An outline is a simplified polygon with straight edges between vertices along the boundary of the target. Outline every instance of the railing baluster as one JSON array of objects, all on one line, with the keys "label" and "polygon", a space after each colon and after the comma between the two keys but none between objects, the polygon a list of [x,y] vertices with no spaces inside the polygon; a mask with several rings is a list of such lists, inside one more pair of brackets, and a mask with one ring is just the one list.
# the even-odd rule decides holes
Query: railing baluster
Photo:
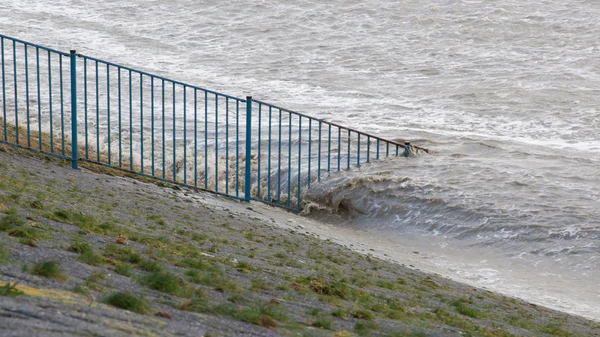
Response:
[{"label": "railing baluster", "polygon": [[[215,192],[218,192],[219,182],[218,176],[219,170],[218,146],[218,105],[219,99],[218,95],[215,95]],[[248,165],[248,158],[246,158],[246,165]]]},{"label": "railing baluster", "polygon": [[128,71],[129,83],[129,170],[133,172],[133,94],[132,75],[132,71],[130,70]]},{"label": "railing baluster", "polygon": [[291,144],[292,137],[291,139],[292,131],[292,115],[293,114],[289,113],[288,132],[288,184],[287,188],[288,192],[288,198],[287,207],[290,208],[291,204],[291,154],[292,142]]},{"label": "railing baluster", "polygon": [[121,69],[119,66],[117,69],[118,85],[117,83],[118,95],[118,147],[119,151],[118,156],[119,168],[122,168],[122,106],[121,77]]},{"label": "railing baluster", "polygon": [[13,77],[15,81],[15,139],[17,144],[19,144],[19,105],[17,89],[17,41],[13,41]]},{"label": "railing baluster", "polygon": [[260,201],[261,197],[261,185],[260,187],[261,181],[261,175],[260,177],[261,169],[261,129],[262,109],[262,105],[260,102],[258,106],[259,107],[258,112],[258,135],[257,139],[258,143],[258,150],[257,148],[258,155],[258,159],[257,182],[258,186],[257,193],[257,197]]},{"label": "railing baluster", "polygon": [[49,111],[50,133],[50,153],[54,154],[54,146],[53,123],[53,115],[52,92],[51,59],[51,55],[50,51],[47,51],[48,59],[48,75],[49,97]]},{"label": "railing baluster", "polygon": [[166,145],[165,136],[165,81],[166,80],[162,79],[162,91],[161,95],[162,111],[162,154],[162,179],[165,179],[166,175],[165,152],[165,143]]},{"label": "railing baluster", "polygon": [[368,164],[370,161],[370,136],[367,136],[367,158],[366,160]]},{"label": "railing baluster", "polygon": [[[89,160],[89,156],[88,127],[88,98],[87,63],[87,58],[84,58],[84,80],[83,78],[84,84],[84,116],[85,122],[84,120],[85,136],[85,156],[86,160]],[[41,133],[41,125],[40,127],[40,131]],[[40,133],[40,138],[41,138],[41,134]]]},{"label": "railing baluster", "polygon": [[338,155],[337,160],[337,171],[340,171],[341,169],[341,128],[338,127],[338,147],[337,151]]},{"label": "railing baluster", "polygon": [[197,90],[198,89],[194,88],[194,187],[197,187],[197,174],[198,170],[197,159],[197,106]]},{"label": "railing baluster", "polygon": [[151,83],[151,175],[155,177],[155,142],[154,138],[155,134],[155,125],[154,127],[155,121],[155,114],[154,108],[155,110],[154,85],[154,77],[152,76],[150,77]]},{"label": "railing baluster", "polygon": [[245,201],[250,203],[251,197],[251,159],[252,131],[252,101],[253,101],[251,96],[247,96],[246,99],[246,142],[245,140],[246,159],[244,184],[245,188]]},{"label": "railing baluster", "polygon": [[4,42],[4,38],[0,36],[0,44],[2,64],[2,81],[3,103],[3,133],[4,141],[7,141],[7,123],[6,100],[6,90],[5,67]]},{"label": "railing baluster", "polygon": [[318,161],[317,165],[318,170],[317,173],[318,181],[320,181],[321,177],[321,158],[322,134],[322,121],[319,120],[319,126],[318,145],[318,154],[317,152],[318,158],[317,162]]},{"label": "railing baluster", "polygon": [[14,101],[15,109],[15,134],[16,144],[19,144],[19,132],[18,109],[18,97],[17,70],[16,41],[13,40],[13,65],[14,77],[14,95],[15,103]]},{"label": "railing baluster", "polygon": [[38,120],[38,148],[41,152],[43,150],[42,139],[43,141],[42,132],[42,125],[41,102],[41,89],[40,70],[40,66],[39,49],[40,48],[36,47],[36,74],[37,86]]},{"label": "railing baluster", "polygon": [[140,171],[143,175],[144,173],[144,127],[143,123],[144,119],[143,110],[143,75],[144,74],[140,73]]},{"label": "railing baluster", "polygon": [[31,148],[31,139],[30,118],[30,113],[29,90],[29,77],[28,54],[28,46],[24,44],[25,71],[26,87],[26,104],[27,136],[27,146]]},{"label": "railing baluster", "polygon": [[225,164],[225,194],[229,195],[229,99],[227,96],[225,99],[225,145],[226,149]]},{"label": "railing baluster", "polygon": [[360,166],[360,144],[360,133],[358,133],[357,136],[357,166]]},{"label": "railing baluster", "polygon": [[269,116],[268,137],[268,165],[267,172],[268,170],[267,181],[267,201],[271,203],[271,158],[272,136],[271,138],[272,130],[272,108],[273,107],[269,106]]},{"label": "railing baluster", "polygon": [[62,146],[61,152],[62,156],[65,156],[65,148],[64,125],[64,112],[63,89],[63,58],[62,54],[60,55],[59,56],[59,83],[60,101],[61,123],[61,148]]},{"label": "railing baluster", "polygon": [[176,176],[177,170],[176,149],[176,136],[177,132],[176,127],[176,87],[175,82],[172,82],[172,91],[173,121],[173,130],[172,128],[173,137],[172,135],[173,141],[173,181],[175,182],[177,181]]},{"label": "railing baluster", "polygon": [[107,63],[106,65],[107,87],[107,133],[108,155],[108,164],[111,165],[111,126],[110,121],[111,123],[110,106],[110,67]]},{"label": "railing baluster", "polygon": [[78,133],[77,110],[77,80],[76,63],[77,65],[76,56],[76,50],[70,50],[70,71],[71,93],[71,149],[72,169],[78,169],[79,154],[78,153]]},{"label": "railing baluster", "polygon": [[99,80],[98,61],[96,61],[95,64],[95,68],[96,90],[96,146],[97,162],[100,162],[100,133],[99,124],[100,126],[99,117]]},{"label": "railing baluster", "polygon": [[183,85],[183,142],[183,175],[184,175],[183,179],[183,183],[187,186],[187,87]]},{"label": "railing baluster", "polygon": [[328,150],[327,167],[327,171],[329,174],[330,170],[331,154],[331,124],[329,124],[328,127]]},{"label": "railing baluster", "polygon": [[279,110],[279,125],[278,146],[278,172],[277,177],[278,181],[277,200],[277,204],[280,205],[281,183],[281,149],[282,121],[282,112],[280,108]]},{"label": "railing baluster", "polygon": [[307,181],[307,188],[310,188],[311,178],[311,152],[312,126],[312,118],[309,118],[308,138],[308,162]]},{"label": "railing baluster", "polygon": [[239,150],[239,100],[236,100],[236,197],[239,197],[239,159],[240,155]]},{"label": "railing baluster", "polygon": [[351,146],[351,132],[352,131],[348,130],[348,150],[347,165],[347,169],[350,169],[351,151],[350,152]]},{"label": "railing baluster", "polygon": [[204,91],[205,96],[204,100],[205,104],[205,117],[204,122],[205,128],[204,137],[205,135],[204,144],[205,148],[204,155],[204,181],[205,189],[208,189],[208,92]]},{"label": "railing baluster", "polygon": [[302,153],[301,149],[302,141],[302,116],[299,116],[298,123],[298,169],[297,176],[298,174],[297,189],[297,211],[300,212],[301,208],[301,163]]}]

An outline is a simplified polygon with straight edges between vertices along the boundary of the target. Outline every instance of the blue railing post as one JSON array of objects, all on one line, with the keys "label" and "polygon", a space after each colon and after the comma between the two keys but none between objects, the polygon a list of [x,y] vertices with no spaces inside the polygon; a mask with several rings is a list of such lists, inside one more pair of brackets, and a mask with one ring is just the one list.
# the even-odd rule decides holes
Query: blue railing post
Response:
[{"label": "blue railing post", "polygon": [[78,142],[77,137],[78,133],[77,126],[77,87],[76,60],[76,50],[70,50],[70,67],[71,89],[71,117],[72,125],[71,129],[72,135],[71,143],[72,151],[72,169],[78,169]]},{"label": "blue railing post", "polygon": [[246,142],[245,147],[246,151],[245,162],[245,180],[244,184],[245,188],[245,201],[250,203],[251,183],[251,149],[252,143],[251,144],[252,124],[251,126],[252,119],[251,117],[252,113],[252,97],[247,95],[246,100]]},{"label": "blue railing post", "polygon": [[405,142],[404,152],[404,156],[407,157],[409,157],[411,150],[411,146],[410,142]]}]

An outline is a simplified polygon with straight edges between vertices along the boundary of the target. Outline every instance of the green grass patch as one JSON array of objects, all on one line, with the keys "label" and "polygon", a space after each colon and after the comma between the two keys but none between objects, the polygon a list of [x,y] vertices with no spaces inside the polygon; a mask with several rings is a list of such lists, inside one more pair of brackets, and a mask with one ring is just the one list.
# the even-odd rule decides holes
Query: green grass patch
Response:
[{"label": "green grass patch", "polygon": [[250,323],[269,328],[276,328],[280,323],[289,320],[284,310],[275,304],[258,305],[244,308],[234,304],[227,303],[216,306],[212,310],[218,314],[230,317],[237,320]]},{"label": "green grass patch", "polygon": [[115,265],[114,271],[119,274],[124,276],[128,277],[132,275],[132,265],[129,263],[123,262]]},{"label": "green grass patch", "polygon": [[553,336],[566,337],[570,337],[575,336],[574,334],[564,329],[561,323],[556,322],[552,322],[542,326],[539,330],[542,332]]},{"label": "green grass patch", "polygon": [[333,326],[333,318],[330,316],[318,316],[315,321],[313,321],[311,325],[315,327],[321,328],[323,329],[332,330]]},{"label": "green grass patch", "polygon": [[2,264],[6,264],[9,260],[9,252],[3,243],[1,246],[0,244],[0,265]]},{"label": "green grass patch", "polygon": [[220,269],[217,265],[209,263],[201,259],[197,259],[187,258],[177,262],[176,265],[180,267],[191,268],[198,269],[198,270],[218,272],[220,271]]},{"label": "green grass patch", "polygon": [[203,313],[210,312],[212,307],[205,290],[196,290],[193,295],[189,298],[185,299],[184,301],[177,305],[178,309],[187,311]]},{"label": "green grass patch", "polygon": [[122,309],[141,314],[149,313],[150,307],[147,301],[143,298],[127,292],[118,292],[110,295],[103,299],[103,302],[109,305]]},{"label": "green grass patch", "polygon": [[152,289],[177,296],[182,294],[186,286],[183,280],[177,278],[175,275],[168,272],[153,272],[155,273],[150,273],[141,278],[141,283],[147,286]]},{"label": "green grass patch", "polygon": [[476,323],[469,319],[466,319],[461,316],[454,315],[447,311],[441,308],[436,308],[431,311],[436,315],[436,318],[445,324],[451,326],[459,328],[467,331],[474,332],[480,332],[484,330],[482,326]]},{"label": "green grass patch", "polygon": [[88,289],[90,289],[98,291],[103,291],[104,287],[107,286],[107,274],[103,272],[95,272],[90,275],[87,279],[84,284]]},{"label": "green grass patch", "polygon": [[261,279],[252,279],[251,281],[251,285],[250,290],[255,291],[265,291],[270,290],[274,288],[273,284],[272,284]]},{"label": "green grass patch", "polygon": [[96,227],[98,223],[97,219],[93,216],[84,214],[80,211],[68,210],[57,210],[52,213],[48,213],[44,215],[47,218],[59,222],[68,223],[79,227],[85,230],[91,231]]},{"label": "green grass patch", "polygon": [[9,214],[9,215],[14,214],[16,214],[17,210],[15,208],[6,206],[2,203],[0,203],[0,213]]},{"label": "green grass patch", "polygon": [[375,331],[379,329],[379,325],[375,322],[369,321],[359,321],[355,323],[354,328],[354,332],[355,332],[360,336],[371,336]]},{"label": "green grass patch", "polygon": [[239,261],[236,266],[236,269],[240,272],[244,273],[248,273],[254,269],[250,264],[244,261]]},{"label": "green grass patch", "polygon": [[43,205],[42,201],[36,199],[28,203],[30,207],[35,209],[42,210],[44,209],[44,203]]},{"label": "green grass patch", "polygon": [[321,314],[321,309],[317,308],[311,308],[304,312],[312,316],[317,316]]},{"label": "green grass patch", "polygon": [[106,258],[99,254],[94,251],[93,247],[90,243],[78,240],[76,240],[66,249],[69,251],[81,254],[77,258],[78,261],[87,264],[95,266],[100,266],[106,263]]},{"label": "green grass patch", "polygon": [[0,287],[0,296],[3,296],[16,297],[24,294],[24,292],[16,288],[16,283],[7,282],[4,286]]},{"label": "green grass patch", "polygon": [[396,290],[401,289],[399,286],[399,284],[388,280],[383,280],[381,279],[376,281],[375,285],[378,287],[390,290]]},{"label": "green grass patch", "polygon": [[77,258],[78,261],[89,265],[96,266],[101,266],[105,264],[106,262],[106,258],[92,250],[86,250],[80,254]]},{"label": "green grass patch", "polygon": [[428,276],[424,278],[420,281],[421,285],[427,288],[435,289],[439,289],[442,288],[441,285],[436,282],[429,276]]},{"label": "green grass patch", "polygon": [[[411,332],[397,332],[390,334],[392,335],[386,335],[389,337],[426,337],[430,336],[430,335],[424,332],[418,331],[413,331]],[[465,334],[465,336],[469,336],[467,335]]]},{"label": "green grass patch", "polygon": [[141,262],[142,258],[135,248],[131,247],[113,244],[109,244],[105,247],[103,255],[107,258],[123,262],[134,263],[136,264]]},{"label": "green grass patch", "polygon": [[215,290],[223,292],[228,291],[232,292],[239,291],[240,287],[238,283],[230,278],[225,274],[221,272],[215,272],[201,271],[193,269],[190,269],[185,272],[186,277],[188,275],[189,280],[194,283],[203,285],[214,288]]},{"label": "green grass patch", "polygon": [[355,302],[351,307],[349,310],[349,312],[352,317],[360,319],[369,320],[373,319],[374,317],[373,313],[367,308]]},{"label": "green grass patch", "polygon": [[115,230],[115,225],[109,222],[100,223],[96,216],[85,214],[79,211],[70,210],[66,210],[57,210],[51,213],[42,214],[45,218],[59,222],[66,223],[79,227],[83,232],[103,235],[114,234],[118,234]]},{"label": "green grass patch", "polygon": [[162,217],[155,215],[150,215],[152,216],[148,216],[148,220],[152,221],[161,226],[166,226],[166,222]]},{"label": "green grass patch", "polygon": [[7,234],[14,237],[19,238],[19,242],[33,247],[37,247],[37,243],[47,237],[43,232],[37,229],[30,227],[18,227],[7,230]]},{"label": "green grass patch", "polygon": [[457,312],[461,314],[469,317],[478,318],[482,316],[481,312],[475,308],[471,307],[472,306],[467,305],[466,300],[462,299],[458,299],[451,302],[451,305],[455,308]]},{"label": "green grass patch", "polygon": [[206,234],[202,233],[192,233],[191,236],[188,236],[193,240],[199,242],[203,242],[207,240],[208,240],[208,236]]},{"label": "green grass patch", "polygon": [[235,293],[233,294],[227,298],[227,301],[238,304],[248,304],[252,302],[250,298],[242,294]]},{"label": "green grass patch", "polygon": [[345,309],[343,308],[335,308],[331,313],[332,316],[337,317],[341,319],[346,320],[350,317],[350,313]]},{"label": "green grass patch", "polygon": [[19,216],[15,214],[9,214],[0,218],[0,231],[6,231],[26,225],[26,222]]},{"label": "green grass patch", "polygon": [[92,245],[89,243],[84,241],[76,240],[67,247],[67,251],[68,251],[81,254],[88,251],[92,251],[93,249]]},{"label": "green grass patch", "polygon": [[32,272],[35,275],[43,277],[57,280],[62,282],[68,279],[68,276],[64,272],[59,262],[55,261],[46,261],[35,264],[33,267]]},{"label": "green grass patch", "polygon": [[347,284],[344,280],[336,281],[331,281],[321,277],[302,277],[296,280],[298,283],[303,284],[308,286],[308,288],[320,295],[326,295],[330,296],[337,297],[344,300],[351,300],[356,298],[358,294],[356,290]]},{"label": "green grass patch", "polygon": [[141,260],[143,261],[139,262],[138,267],[142,270],[148,272],[160,272],[164,271],[164,269],[162,265],[157,261],[153,260]]}]

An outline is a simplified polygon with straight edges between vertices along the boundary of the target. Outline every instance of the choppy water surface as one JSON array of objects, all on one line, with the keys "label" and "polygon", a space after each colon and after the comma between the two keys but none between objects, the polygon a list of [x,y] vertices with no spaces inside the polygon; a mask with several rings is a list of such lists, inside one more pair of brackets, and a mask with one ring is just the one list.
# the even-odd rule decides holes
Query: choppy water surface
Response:
[{"label": "choppy water surface", "polygon": [[0,31],[5,34],[63,50],[76,48],[79,52],[122,63],[242,97],[248,94],[323,118],[392,138],[406,138],[437,151],[437,155],[382,162],[325,180],[308,195],[318,205],[337,210],[341,217],[318,211],[311,213],[399,240],[409,234],[430,245],[451,275],[529,299],[600,320],[600,272],[600,180],[597,175],[600,170],[600,44],[600,1],[412,1],[407,4],[389,0],[280,2],[274,1],[179,1],[5,0],[0,5]]}]

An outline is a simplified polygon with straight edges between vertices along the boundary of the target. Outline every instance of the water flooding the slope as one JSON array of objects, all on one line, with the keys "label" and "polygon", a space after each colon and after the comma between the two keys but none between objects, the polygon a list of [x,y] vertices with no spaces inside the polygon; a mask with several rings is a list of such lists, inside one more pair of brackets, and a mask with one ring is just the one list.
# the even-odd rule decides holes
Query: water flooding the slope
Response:
[{"label": "water flooding the slope", "polygon": [[[310,216],[327,219],[343,226],[366,230],[380,236],[391,245],[404,243],[417,244],[415,249],[435,254],[438,265],[447,268],[448,273],[464,277],[481,285],[501,286],[513,294],[536,300],[541,292],[548,295],[546,305],[556,305],[556,296],[567,301],[560,306],[590,317],[599,317],[600,290],[595,282],[600,276],[600,210],[593,205],[600,197],[598,191],[589,191],[589,185],[596,183],[597,159],[577,157],[572,152],[533,147],[525,148],[504,142],[486,142],[464,139],[461,144],[437,144],[440,151],[437,155],[384,160],[325,179],[306,193],[312,202]],[[557,296],[565,290],[569,295]]]}]

